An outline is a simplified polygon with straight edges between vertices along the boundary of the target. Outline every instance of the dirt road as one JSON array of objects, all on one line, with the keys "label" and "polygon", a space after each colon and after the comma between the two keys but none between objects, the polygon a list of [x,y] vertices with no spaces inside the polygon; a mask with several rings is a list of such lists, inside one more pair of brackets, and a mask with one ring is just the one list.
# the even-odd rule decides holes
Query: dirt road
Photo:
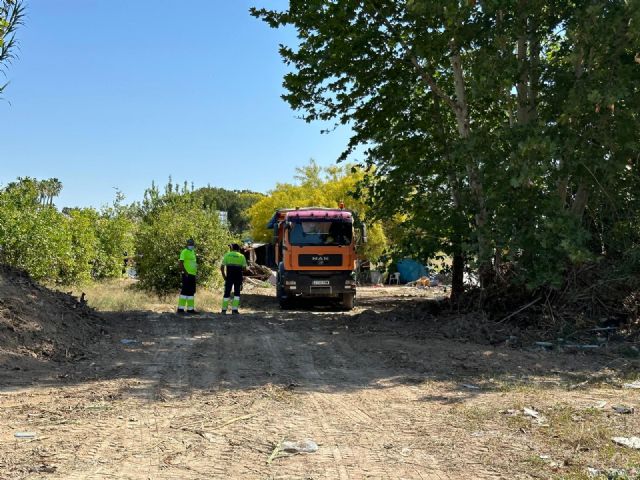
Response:
[{"label": "dirt road", "polygon": [[[602,468],[639,463],[637,453],[612,445],[609,435],[627,436],[640,431],[636,415],[617,415],[609,410],[614,403],[638,404],[638,390],[621,389],[616,376],[638,366],[606,356],[544,352],[474,344],[441,337],[432,327],[438,318],[409,315],[421,299],[390,295],[388,290],[362,289],[359,307],[349,314],[326,307],[282,312],[264,292],[245,294],[242,316],[205,315],[184,318],[168,313],[107,314],[108,332],[85,358],[72,363],[36,362],[13,372],[0,372],[0,479],[142,479],[291,478],[318,479],[579,478],[587,466]],[[311,439],[319,445],[315,453],[294,454],[278,451],[282,441]],[[523,406],[532,406],[545,418],[536,420],[521,413]],[[17,432],[35,433],[35,438],[17,439]]]}]

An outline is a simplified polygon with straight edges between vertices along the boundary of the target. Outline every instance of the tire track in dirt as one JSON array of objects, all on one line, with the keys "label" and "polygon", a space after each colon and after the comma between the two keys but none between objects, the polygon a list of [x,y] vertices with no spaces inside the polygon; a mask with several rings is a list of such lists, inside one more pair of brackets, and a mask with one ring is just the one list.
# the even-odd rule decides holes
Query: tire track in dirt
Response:
[{"label": "tire track in dirt", "polygon": [[[375,378],[383,374],[380,368],[370,366],[358,359],[358,353],[351,351],[345,352],[341,344],[325,334],[314,334],[312,328],[305,333],[286,331],[286,322],[284,327],[277,326],[263,335],[265,344],[280,371],[287,367],[291,368],[291,359],[285,360],[281,352],[283,346],[273,340],[288,346],[294,345],[298,346],[293,353],[298,377],[306,383],[304,399],[316,415],[308,420],[319,424],[323,435],[329,445],[336,471],[327,473],[327,478],[339,478],[344,479],[366,475],[376,478],[394,478],[405,477],[408,472],[411,478],[426,478],[412,467],[407,471],[398,471],[398,464],[389,469],[389,459],[376,451],[376,440],[385,430],[380,424],[380,420],[388,417],[388,411],[374,417],[366,411],[370,410],[370,400],[361,398],[362,407],[354,404],[353,397],[363,389],[370,389],[370,385],[363,382],[361,378]],[[354,437],[352,431],[357,431],[365,437],[366,447],[353,446]],[[377,389],[376,394],[380,403],[385,403],[390,400],[384,389]],[[429,478],[446,478],[441,475],[430,475]],[[434,471],[434,464],[430,462],[429,468]]]},{"label": "tire track in dirt", "polygon": [[[66,478],[77,480],[100,478],[108,476],[118,478],[164,478],[161,455],[157,448],[159,440],[157,432],[166,420],[165,412],[159,412],[154,405],[157,400],[178,399],[184,396],[188,386],[186,379],[187,358],[192,342],[190,338],[190,324],[186,322],[161,321],[159,315],[145,319],[142,325],[150,330],[141,335],[149,340],[144,347],[140,345],[131,356],[129,368],[142,370],[136,375],[143,380],[134,382],[121,392],[134,415],[114,424],[113,418],[95,425],[78,426],[73,433],[75,438],[85,438],[85,444],[77,453],[72,472]],[[125,448],[127,453],[117,453]],[[120,461],[114,462],[115,457]]]},{"label": "tire track in dirt", "polygon": [[[294,358],[298,377],[304,379],[308,384],[305,390],[324,433],[330,444],[334,445],[334,461],[345,469],[339,477],[347,478],[351,475],[368,475],[377,478],[412,478],[441,479],[468,475],[470,467],[475,478],[496,478],[496,472],[481,467],[482,454],[487,448],[476,440],[471,445],[471,461],[462,465],[450,461],[460,457],[444,453],[438,442],[431,441],[430,436],[447,427],[446,409],[435,404],[427,404],[423,415],[416,415],[415,403],[421,395],[398,380],[399,369],[381,365],[379,356],[358,347],[358,337],[314,327],[311,318],[309,328],[301,330],[297,325],[291,333],[286,320],[265,334],[265,342],[272,358],[279,359],[278,371],[290,366],[290,359],[285,360],[281,353],[281,345],[297,345]],[[400,372],[421,376],[422,368],[418,373],[405,370]],[[468,449],[469,444],[459,446]]]},{"label": "tire track in dirt", "polygon": [[[434,459],[427,464],[420,464],[420,469],[429,470],[428,476],[423,475],[413,467],[407,469],[403,464],[386,454],[381,437],[397,431],[399,425],[405,425],[402,432],[403,440],[413,441],[420,436],[414,425],[416,419],[411,416],[403,416],[403,410],[390,409],[389,405],[401,403],[389,388],[378,388],[365,379],[379,379],[391,376],[394,372],[390,372],[379,366],[376,361],[352,349],[347,340],[332,335],[330,357],[335,366],[331,371],[332,376],[342,379],[333,387],[337,390],[350,389],[346,394],[320,394],[315,396],[321,411],[342,412],[350,421],[359,436],[348,451],[356,460],[367,475],[386,478],[420,478],[439,479],[447,477]],[[344,418],[334,418],[330,428],[339,431],[338,439],[347,444],[353,434],[340,432]],[[403,398],[407,392],[402,392]]]},{"label": "tire track in dirt", "polygon": [[[325,478],[338,478],[342,480],[348,480],[350,477],[347,470],[347,465],[337,442],[332,435],[328,425],[323,419],[324,414],[314,396],[316,394],[308,392],[307,388],[321,388],[321,378],[316,368],[309,368],[309,362],[313,361],[304,348],[299,348],[292,352],[297,357],[303,357],[304,364],[300,365],[300,358],[293,358],[298,361],[293,365],[297,370],[296,378],[303,379],[312,382],[305,390],[304,399],[310,401],[317,418],[304,417],[304,420],[318,423],[324,435],[330,446],[328,453],[320,451],[324,458],[324,463],[331,463],[331,465],[325,465]],[[263,325],[259,325],[262,335],[262,340],[275,370],[279,372],[289,371],[293,375],[291,359],[285,359],[282,353],[283,349],[280,342],[288,346],[303,346],[309,343],[297,335],[294,335],[277,326],[276,324],[272,324],[272,328],[267,328]],[[278,344],[273,341],[274,337],[279,340]],[[304,408],[304,412],[308,412],[308,408]]]},{"label": "tire track in dirt", "polygon": [[[393,452],[398,467],[409,466],[410,460],[417,456],[422,459],[422,464],[429,472],[424,478],[447,478],[451,475],[464,477],[472,472],[473,478],[484,479],[498,478],[497,472],[482,466],[482,460],[488,449],[481,438],[465,438],[463,444],[454,445],[450,452],[442,448],[439,441],[431,439],[444,429],[449,435],[455,427],[451,423],[451,415],[447,406],[422,401],[423,393],[413,383],[423,378],[428,365],[418,361],[415,365],[416,371],[405,367],[401,369],[379,365],[379,356],[366,347],[368,342],[358,343],[361,337],[346,334],[335,341],[335,358],[342,359],[341,363],[348,365],[355,364],[357,369],[345,369],[344,376],[361,371],[369,371],[366,378],[377,379],[374,383],[353,391],[344,407],[365,416],[371,417],[389,439],[385,444],[390,447],[382,460],[386,463]],[[432,357],[429,343],[421,347],[412,341],[405,345],[400,344],[402,348],[413,352],[410,356],[416,359]],[[409,454],[397,453],[398,447],[410,450]],[[423,411],[416,410],[416,402],[423,402]],[[464,459],[454,452],[465,450]],[[358,378],[350,378],[348,382],[355,382]],[[381,349],[385,338],[380,338]],[[363,452],[368,455],[372,448]],[[468,435],[467,431],[460,434]]]}]

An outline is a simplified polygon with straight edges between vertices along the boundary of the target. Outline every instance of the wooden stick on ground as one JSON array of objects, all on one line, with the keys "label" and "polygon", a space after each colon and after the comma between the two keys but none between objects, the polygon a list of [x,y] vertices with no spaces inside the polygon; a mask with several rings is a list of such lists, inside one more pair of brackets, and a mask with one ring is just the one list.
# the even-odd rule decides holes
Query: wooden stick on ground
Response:
[{"label": "wooden stick on ground", "polygon": [[536,299],[507,316],[497,322],[495,322],[499,324],[502,323],[530,307],[542,299],[542,297],[541,297],[536,298]]}]

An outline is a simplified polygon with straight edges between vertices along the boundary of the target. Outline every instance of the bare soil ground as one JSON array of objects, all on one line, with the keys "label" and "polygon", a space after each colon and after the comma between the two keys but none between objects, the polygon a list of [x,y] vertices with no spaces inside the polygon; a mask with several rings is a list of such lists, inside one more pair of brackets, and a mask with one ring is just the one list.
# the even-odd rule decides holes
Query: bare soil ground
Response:
[{"label": "bare soil ground", "polygon": [[[588,478],[587,469],[625,468],[629,475],[640,462],[638,451],[614,445],[610,437],[640,435],[638,414],[617,414],[611,406],[638,407],[639,390],[622,388],[623,383],[634,380],[639,370],[638,360],[602,349],[597,353],[547,351],[470,341],[468,334],[458,338],[442,325],[453,322],[452,317],[431,315],[425,298],[443,294],[437,289],[361,288],[358,308],[344,313],[329,305],[303,306],[290,311],[279,310],[268,288],[244,291],[242,316],[209,313],[186,318],[167,312],[106,312],[98,318],[75,317],[78,355],[42,354],[34,347],[26,357],[7,347],[0,355],[4,367],[0,371],[0,479],[205,479],[218,478],[391,479]],[[293,454],[280,451],[281,441],[311,439],[320,446],[315,453]],[[531,407],[541,415],[538,419],[524,415],[523,407]],[[36,434],[33,438],[16,438],[19,432]],[[14,320],[20,313],[14,301],[11,310]]]}]

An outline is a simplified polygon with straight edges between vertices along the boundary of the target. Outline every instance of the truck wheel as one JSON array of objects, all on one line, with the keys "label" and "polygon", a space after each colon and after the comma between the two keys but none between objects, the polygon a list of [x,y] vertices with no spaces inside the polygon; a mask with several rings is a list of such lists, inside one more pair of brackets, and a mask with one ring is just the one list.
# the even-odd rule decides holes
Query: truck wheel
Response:
[{"label": "truck wheel", "polygon": [[354,308],[355,298],[355,293],[343,293],[342,296],[342,305],[345,310],[351,310]]},{"label": "truck wheel", "polygon": [[286,297],[284,292],[284,288],[278,283],[277,285],[276,294],[278,299],[279,305],[281,309],[288,309],[290,305],[290,300]]}]

